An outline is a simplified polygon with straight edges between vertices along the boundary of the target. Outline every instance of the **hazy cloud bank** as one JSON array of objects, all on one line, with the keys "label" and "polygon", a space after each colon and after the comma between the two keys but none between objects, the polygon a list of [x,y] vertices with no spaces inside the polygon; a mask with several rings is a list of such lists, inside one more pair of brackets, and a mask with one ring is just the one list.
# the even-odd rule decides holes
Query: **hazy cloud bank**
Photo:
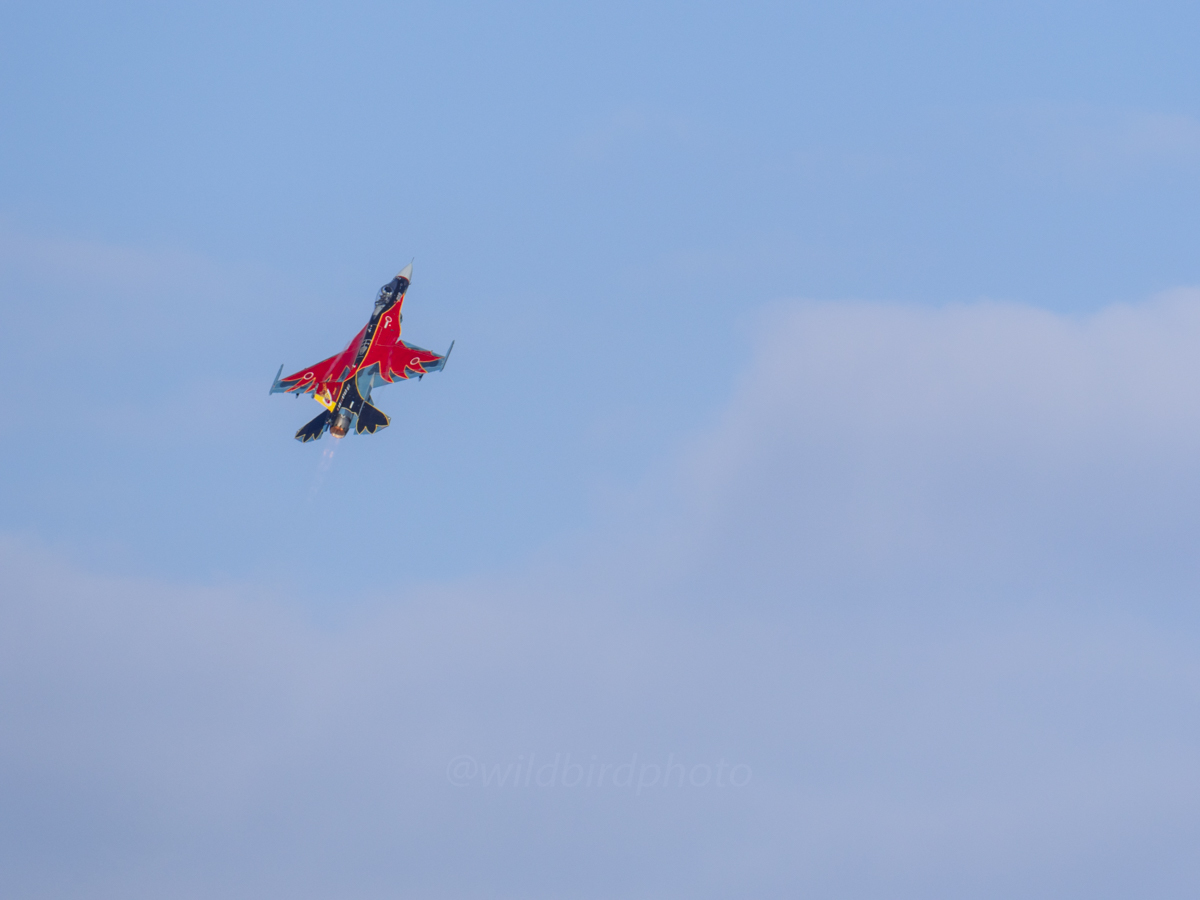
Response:
[{"label": "hazy cloud bank", "polygon": [[[665,486],[648,487],[578,561],[555,560],[524,576],[405,590],[372,600],[336,629],[307,622],[283,596],[97,577],[17,538],[2,545],[6,590],[0,604],[0,848],[6,896],[291,896],[550,897],[670,896],[1013,897],[1193,896],[1200,874],[1191,851],[1197,836],[1200,670],[1195,614],[1200,294],[1184,292],[1077,320],[1001,303],[928,310],[865,304],[798,304],[775,309],[729,409],[680,461]],[[628,788],[554,784],[509,789],[452,777],[451,763],[464,755],[484,765],[528,765],[531,753],[540,765],[568,754],[581,764],[746,766],[744,784]]]}]

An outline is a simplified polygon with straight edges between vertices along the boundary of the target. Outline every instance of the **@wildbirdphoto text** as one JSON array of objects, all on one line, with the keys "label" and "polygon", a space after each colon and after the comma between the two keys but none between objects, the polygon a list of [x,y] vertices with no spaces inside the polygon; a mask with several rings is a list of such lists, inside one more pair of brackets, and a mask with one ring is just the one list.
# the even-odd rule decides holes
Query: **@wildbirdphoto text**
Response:
[{"label": "@wildbirdphoto text", "polygon": [[506,761],[485,761],[468,754],[461,754],[449,759],[446,770],[446,778],[452,786],[510,790],[561,788],[591,790],[629,790],[639,795],[652,790],[707,789],[740,789],[750,784],[754,773],[749,765],[720,758],[714,761],[690,760],[670,754],[665,757],[641,757],[636,753],[623,760],[603,760],[595,756],[577,756],[570,753],[539,754],[531,752]]}]

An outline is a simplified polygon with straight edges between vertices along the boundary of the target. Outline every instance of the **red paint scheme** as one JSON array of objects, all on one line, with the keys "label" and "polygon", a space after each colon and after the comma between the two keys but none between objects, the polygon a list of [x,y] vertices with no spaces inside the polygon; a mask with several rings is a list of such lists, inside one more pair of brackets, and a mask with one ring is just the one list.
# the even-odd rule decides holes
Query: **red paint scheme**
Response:
[{"label": "red paint scheme", "polygon": [[286,392],[304,393],[318,393],[327,389],[331,397],[337,398],[344,380],[343,375],[348,378],[353,372],[347,374],[346,369],[352,367],[359,347],[368,329],[365,325],[346,348],[339,353],[282,379],[282,383],[291,385],[286,388]]},{"label": "red paint scheme", "polygon": [[371,403],[371,390],[381,384],[418,377],[443,368],[453,346],[443,355],[411,345],[400,339],[403,301],[411,278],[411,264],[380,290],[371,319],[342,352],[283,378],[276,377],[270,393],[313,394],[327,410],[298,430],[295,437],[302,442],[319,439],[327,428],[335,437],[343,437],[353,427],[357,434],[373,434],[390,424],[390,418]]},{"label": "red paint scheme", "polygon": [[321,393],[328,391],[330,397],[336,400],[344,383],[358,373],[378,364],[380,377],[387,382],[428,374],[427,365],[443,360],[443,355],[410,345],[400,339],[401,327],[401,312],[404,299],[404,295],[382,315],[362,362],[354,368],[354,361],[369,328],[365,326],[342,352],[285,377],[280,380],[286,391],[293,393]]}]

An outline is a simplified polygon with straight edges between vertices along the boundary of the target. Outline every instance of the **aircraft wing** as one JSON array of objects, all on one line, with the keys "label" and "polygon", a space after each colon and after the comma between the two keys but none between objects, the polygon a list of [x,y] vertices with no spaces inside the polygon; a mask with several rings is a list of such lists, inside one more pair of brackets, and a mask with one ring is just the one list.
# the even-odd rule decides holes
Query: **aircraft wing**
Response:
[{"label": "aircraft wing", "polygon": [[383,381],[392,382],[398,379],[407,379],[413,376],[420,377],[427,373],[442,370],[451,350],[444,355],[435,353],[400,340],[393,344],[385,346],[374,345],[363,362],[363,369],[378,362],[379,374]]},{"label": "aircraft wing", "polygon": [[445,355],[434,353],[401,340],[391,348],[389,367],[394,376],[407,378],[413,375],[421,375],[440,370],[443,368],[450,351]]},{"label": "aircraft wing", "polygon": [[342,382],[349,376],[359,344],[365,333],[365,327],[344,350],[333,356],[283,378],[277,378],[269,393],[289,392],[300,393],[314,393],[318,386],[332,382]]}]

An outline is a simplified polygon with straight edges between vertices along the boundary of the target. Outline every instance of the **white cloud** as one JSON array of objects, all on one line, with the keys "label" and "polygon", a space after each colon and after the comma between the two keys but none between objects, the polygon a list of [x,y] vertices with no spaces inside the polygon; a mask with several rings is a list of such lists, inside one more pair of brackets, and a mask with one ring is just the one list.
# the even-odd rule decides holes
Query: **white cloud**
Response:
[{"label": "white cloud", "polygon": [[1200,160],[1200,122],[1190,116],[1175,114],[1147,113],[1130,119],[1125,127],[1124,146],[1131,155],[1144,158],[1195,162]]},{"label": "white cloud", "polygon": [[[1077,320],[1001,303],[928,310],[865,304],[804,304],[782,307],[766,320],[761,348],[726,414],[679,467],[680,501],[636,535],[597,534],[592,557],[519,577],[418,589],[375,599],[337,629],[308,623],[282,598],[255,589],[205,590],[73,572],[62,558],[11,539],[0,558],[8,588],[0,601],[0,710],[8,737],[0,748],[0,854],[14,896],[577,896],[827,895],[844,897],[1073,896],[1188,896],[1200,873],[1190,853],[1197,830],[1200,658],[1195,649],[1197,398],[1200,295],[1184,292]],[[744,789],[503,789],[448,784],[445,767],[456,755],[507,766],[532,754],[609,762],[745,763],[753,773]]]},{"label": "white cloud", "polygon": [[999,140],[1013,158],[1036,170],[1053,172],[1057,178],[1111,185],[1115,179],[1167,173],[1194,173],[1200,163],[1200,122],[1188,115],[1155,111],[1053,106],[1018,109],[1005,115],[1006,132]]},{"label": "white cloud", "polygon": [[194,254],[162,249],[153,252],[132,247],[86,240],[36,237],[7,228],[0,228],[0,265],[11,273],[33,274],[63,290],[78,292],[104,288],[138,292],[169,287],[173,281],[217,277],[211,262]]},{"label": "white cloud", "polygon": [[1106,578],[1125,578],[1125,588],[1152,583],[1181,597],[1198,585],[1184,537],[1197,522],[1200,445],[1200,363],[1193,350],[1200,338],[1200,294],[1183,290],[1140,307],[1117,307],[1077,320],[1014,305],[986,304],[933,310],[864,304],[814,304],[777,310],[757,362],[719,429],[693,463],[698,493],[712,509],[712,540],[739,554],[752,573],[768,558],[770,575],[784,571],[792,587],[819,577],[860,581],[878,570],[878,584],[895,591],[917,579],[930,591],[947,581],[978,593],[998,579],[1003,591],[1075,589],[1107,593]]}]

